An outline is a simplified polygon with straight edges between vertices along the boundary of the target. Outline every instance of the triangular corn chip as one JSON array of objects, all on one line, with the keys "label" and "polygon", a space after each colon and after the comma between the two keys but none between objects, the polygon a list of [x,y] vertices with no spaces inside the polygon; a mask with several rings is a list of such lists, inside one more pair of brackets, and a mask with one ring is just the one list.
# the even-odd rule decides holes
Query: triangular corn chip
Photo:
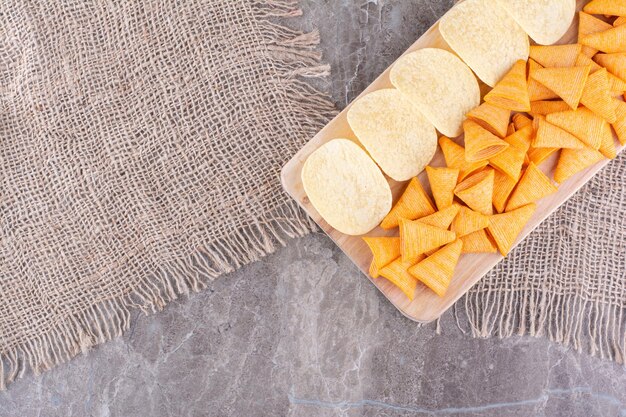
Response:
[{"label": "triangular corn chip", "polygon": [[626,16],[620,16],[613,22],[613,26],[615,27],[620,26],[624,24],[626,24]]},{"label": "triangular corn chip", "polygon": [[527,80],[529,101],[548,100],[558,98],[558,95],[551,90],[535,80],[532,76],[538,69],[543,69],[544,67],[539,64],[535,61],[529,58],[529,71]]},{"label": "triangular corn chip", "polygon": [[555,101],[535,101],[531,102],[531,109],[529,113],[534,117],[538,115],[542,115],[544,116],[551,113],[560,112],[570,110],[570,106],[562,100]]},{"label": "triangular corn chip", "polygon": [[582,47],[578,43],[573,45],[562,45],[540,46],[530,46],[530,58],[546,68],[573,67],[575,63],[578,54],[581,53]]},{"label": "triangular corn chip", "polygon": [[376,266],[376,264],[374,260],[372,260],[372,262],[370,264],[369,271],[369,275],[373,278],[377,278],[380,276],[379,271],[379,270]]},{"label": "triangular corn chip", "polygon": [[603,155],[596,150],[587,148],[580,150],[569,150],[565,149],[562,151],[554,173],[554,178],[557,183],[562,183],[576,174],[604,159]]},{"label": "triangular corn chip", "polygon": [[590,73],[591,74],[603,68],[594,61],[594,60],[587,56],[582,53],[578,55],[575,66],[591,66]]},{"label": "triangular corn chip", "polygon": [[516,132],[515,125],[514,123],[510,123],[508,127],[506,135],[507,137],[512,135]]},{"label": "triangular corn chip", "polygon": [[519,179],[513,179],[507,175],[496,171],[494,174],[494,188],[492,201],[495,208],[498,213],[502,213],[504,211],[510,195],[513,190],[517,184]]},{"label": "triangular corn chip", "polygon": [[422,223],[437,227],[441,229],[447,230],[448,229],[459,212],[461,206],[456,203],[435,213],[417,220]]},{"label": "triangular corn chip", "polygon": [[598,54],[594,57],[594,61],[603,67],[608,71],[622,80],[626,80],[626,53],[615,53],[613,54]]},{"label": "triangular corn chip", "polygon": [[508,255],[518,237],[532,216],[536,209],[536,205],[532,203],[518,209],[509,212],[491,216],[488,231],[496,243],[501,254],[504,256]]},{"label": "triangular corn chip", "polygon": [[454,189],[457,183],[460,171],[455,168],[434,168],[427,165],[426,169],[431,189],[437,208],[441,210],[452,205],[454,197]]},{"label": "triangular corn chip", "polygon": [[625,81],[610,73],[607,73],[608,77],[610,86],[611,94],[615,96],[615,95],[618,96],[626,92],[626,81]]},{"label": "triangular corn chip", "polygon": [[409,268],[409,273],[415,278],[423,283],[441,297],[445,295],[452,279],[461,254],[463,245],[462,241],[458,239],[441,249],[429,257],[417,264]]},{"label": "triangular corn chip", "polygon": [[531,126],[532,124],[532,120],[523,114],[517,113],[513,115],[512,119],[514,123],[516,130],[520,130],[527,126]]},{"label": "triangular corn chip", "polygon": [[476,162],[486,160],[495,156],[508,148],[508,144],[482,127],[472,120],[467,120],[463,123],[465,135],[465,159],[470,162]]},{"label": "triangular corn chip", "polygon": [[461,206],[459,211],[452,223],[451,229],[459,238],[479,230],[487,228],[489,224],[489,216],[483,214],[472,210],[466,207]]},{"label": "triangular corn chip", "polygon": [[619,141],[622,145],[626,145],[626,103],[620,100],[615,100],[616,108],[616,122],[612,126],[615,131]]},{"label": "triangular corn chip", "polygon": [[405,191],[389,213],[383,220],[381,224],[382,229],[392,229],[398,226],[400,217],[411,221],[434,213],[435,209],[432,202],[417,178],[413,178],[409,183]]},{"label": "triangular corn chip", "polygon": [[544,117],[539,116],[534,120],[538,120],[538,126],[534,140],[532,144],[533,148],[558,148],[581,149],[585,148],[585,144],[572,134],[546,121]]},{"label": "triangular corn chip", "polygon": [[455,233],[417,221],[411,221],[404,219],[400,219],[400,232],[402,259],[406,262],[414,261],[424,254],[434,249],[436,249],[456,239]]},{"label": "triangular corn chip", "polygon": [[[526,152],[516,146],[510,146],[505,151],[488,160],[491,166],[515,179],[519,178],[520,173],[525,160]],[[506,138],[505,141],[510,144],[510,143]]]},{"label": "triangular corn chip", "polygon": [[536,70],[532,75],[533,78],[560,96],[573,109],[577,108],[583,93],[584,89],[590,70],[590,66],[582,67],[558,68],[547,68]]},{"label": "triangular corn chip", "polygon": [[449,168],[454,168],[459,170],[459,174],[458,181],[461,181],[475,172],[478,171],[487,166],[488,162],[487,160],[476,162],[468,162],[465,158],[465,149],[448,138],[443,136],[439,139],[439,143],[445,158],[446,164]]},{"label": "triangular corn chip", "polygon": [[626,25],[622,25],[605,31],[584,36],[580,41],[582,45],[588,46],[605,53],[615,53],[626,52]]},{"label": "triangular corn chip", "polygon": [[487,102],[486,102],[468,113],[467,117],[492,133],[500,137],[505,137],[510,119],[511,111],[507,109],[493,105]]},{"label": "triangular corn chip", "polygon": [[606,121],[588,109],[584,107],[574,111],[572,110],[565,112],[551,113],[546,116],[546,121],[567,131],[575,136],[583,142],[594,149],[599,149],[601,142],[601,136],[604,132]]},{"label": "triangular corn chip", "polygon": [[535,164],[535,165],[539,165],[547,159],[556,152],[559,151],[559,148],[531,148],[528,153],[529,161]]},{"label": "triangular corn chip", "polygon": [[[579,43],[584,36],[599,32],[605,31],[611,28],[611,25],[591,15],[584,12],[579,12],[579,20],[578,41]],[[582,47],[582,53],[588,57],[593,57],[597,53],[596,49],[586,46]]]},{"label": "triangular corn chip", "polygon": [[614,159],[617,155],[613,134],[609,125],[605,125],[605,128],[602,134],[601,139],[601,144],[599,150],[606,158],[610,159]]},{"label": "triangular corn chip", "polygon": [[558,189],[552,182],[535,164],[531,162],[521,178],[518,184],[512,194],[507,204],[506,211],[511,211],[531,203],[533,203],[551,194],[555,193]]},{"label": "triangular corn chip", "polygon": [[616,119],[614,99],[611,95],[607,74],[607,70],[604,68],[589,75],[581,98],[580,103],[610,123],[614,123]]},{"label": "triangular corn chip", "polygon": [[496,253],[498,250],[496,245],[487,234],[485,230],[479,230],[465,236],[459,237],[463,243],[462,253]]},{"label": "triangular corn chip", "polygon": [[455,187],[455,195],[472,209],[484,214],[489,215],[493,213],[492,203],[494,180],[494,171],[491,169],[487,169],[469,177]]},{"label": "triangular corn chip", "polygon": [[626,16],[626,3],[622,0],[592,0],[583,8],[584,12],[591,14],[601,15],[618,16]]},{"label": "triangular corn chip", "polygon": [[416,262],[403,262],[401,258],[399,258],[378,272],[381,276],[385,278],[395,285],[411,300],[413,300],[415,296],[415,291],[417,287],[417,281],[407,270],[425,257],[420,257]]},{"label": "triangular corn chip", "polygon": [[372,252],[374,264],[378,270],[382,269],[396,259],[401,256],[400,237],[364,237],[363,239]]},{"label": "triangular corn chip", "polygon": [[522,60],[518,60],[509,71],[484,98],[485,102],[506,109],[519,112],[525,112],[530,110],[530,100],[528,95],[528,91],[526,75],[526,62]]}]

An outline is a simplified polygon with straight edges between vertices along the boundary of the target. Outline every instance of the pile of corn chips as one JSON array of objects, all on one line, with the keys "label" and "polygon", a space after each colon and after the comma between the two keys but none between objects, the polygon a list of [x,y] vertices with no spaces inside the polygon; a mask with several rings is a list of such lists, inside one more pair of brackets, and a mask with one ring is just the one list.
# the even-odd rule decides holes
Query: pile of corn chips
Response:
[{"label": "pile of corn chips", "polygon": [[[559,184],[604,159],[617,157],[614,133],[622,145],[626,144],[626,104],[622,99],[626,92],[626,3],[612,0],[592,0],[580,14],[578,43],[573,45],[531,46],[529,61],[518,61],[484,98],[484,103],[469,112],[463,125],[464,146],[443,135],[438,141],[448,166],[425,168],[433,197],[427,194],[417,177],[411,180],[403,194],[381,224],[382,229],[398,229],[398,237],[364,237],[373,255],[370,271],[372,278],[384,277],[400,288],[409,299],[413,299],[418,283],[422,282],[440,296],[445,296],[461,255],[471,253],[498,253],[506,257],[535,211],[537,201],[556,192]],[[555,167],[539,168],[550,156],[559,153]],[[553,180],[546,175],[552,168],[554,173]]]}]

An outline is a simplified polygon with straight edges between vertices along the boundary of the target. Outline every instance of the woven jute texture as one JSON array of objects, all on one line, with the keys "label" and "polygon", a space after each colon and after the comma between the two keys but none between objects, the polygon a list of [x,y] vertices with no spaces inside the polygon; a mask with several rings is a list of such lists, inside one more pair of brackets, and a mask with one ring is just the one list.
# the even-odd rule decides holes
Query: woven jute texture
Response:
[{"label": "woven jute texture", "polygon": [[329,69],[319,63],[318,33],[303,33],[286,28],[282,18],[301,15],[295,2],[287,0],[65,1],[4,0],[0,6],[0,389],[27,369],[39,373],[121,333],[128,327],[131,308],[154,312],[179,295],[202,288],[204,282],[268,254],[288,238],[305,234],[314,227],[281,190],[279,168],[336,112],[328,99],[304,82],[304,78],[326,76]]}]

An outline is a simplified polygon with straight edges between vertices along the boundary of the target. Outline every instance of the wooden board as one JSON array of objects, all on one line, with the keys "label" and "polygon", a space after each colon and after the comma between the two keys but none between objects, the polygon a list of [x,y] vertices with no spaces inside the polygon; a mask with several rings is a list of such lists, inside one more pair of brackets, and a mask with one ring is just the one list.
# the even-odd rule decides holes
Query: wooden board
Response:
[{"label": "wooden board", "polygon": [[[418,322],[429,322],[437,319],[503,258],[498,254],[465,254],[461,258],[454,277],[445,297],[441,298],[423,285],[419,283],[414,301],[409,300],[399,289],[384,278],[370,279],[377,288],[407,317]],[[369,279],[368,270],[372,258],[369,250],[360,237],[347,236],[335,230],[325,222],[310,203],[303,189],[301,178],[302,167],[308,156],[326,142],[338,138],[347,138],[359,143],[346,120],[348,106],[300,150],[282,169],[281,180],[285,189],[361,270]],[[606,160],[578,174],[563,184],[557,193],[540,201],[536,213],[517,240],[516,245],[520,242],[609,162]],[[452,51],[439,33],[436,23],[404,53],[428,47],[434,47]],[[392,87],[389,77],[390,67],[363,92],[361,96],[379,89]],[[559,43],[575,43],[577,38],[577,18],[567,33]],[[551,175],[556,161],[556,154],[540,165],[543,171]],[[389,180],[395,200],[404,188],[405,184]],[[391,236],[398,231],[386,231],[378,228],[367,234],[373,236]],[[446,166],[440,148],[431,164],[433,166]],[[425,188],[429,191],[428,182],[424,171],[418,176]],[[588,1],[578,0],[578,10]],[[487,86],[481,84],[482,93],[488,90]],[[624,149],[620,145],[618,153]]]}]

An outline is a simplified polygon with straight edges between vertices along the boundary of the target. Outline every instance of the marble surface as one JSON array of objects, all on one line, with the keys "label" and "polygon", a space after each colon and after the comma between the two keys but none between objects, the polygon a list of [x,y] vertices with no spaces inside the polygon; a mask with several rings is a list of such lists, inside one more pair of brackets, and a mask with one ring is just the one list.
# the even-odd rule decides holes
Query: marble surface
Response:
[{"label": "marble surface", "polygon": [[[525,338],[474,340],[457,327],[453,311],[443,317],[440,335],[433,325],[420,327],[401,316],[322,233],[293,241],[278,253],[209,285],[205,291],[171,304],[163,313],[148,317],[135,312],[130,330],[123,337],[40,376],[27,375],[0,394],[0,417],[11,416],[504,416],[626,416],[626,368],[596,359],[541,339]],[[304,28],[321,27],[322,48],[334,71],[331,80],[324,84],[339,106],[344,106],[370,82],[452,4],[451,0],[303,0],[305,16],[296,23]]]}]

